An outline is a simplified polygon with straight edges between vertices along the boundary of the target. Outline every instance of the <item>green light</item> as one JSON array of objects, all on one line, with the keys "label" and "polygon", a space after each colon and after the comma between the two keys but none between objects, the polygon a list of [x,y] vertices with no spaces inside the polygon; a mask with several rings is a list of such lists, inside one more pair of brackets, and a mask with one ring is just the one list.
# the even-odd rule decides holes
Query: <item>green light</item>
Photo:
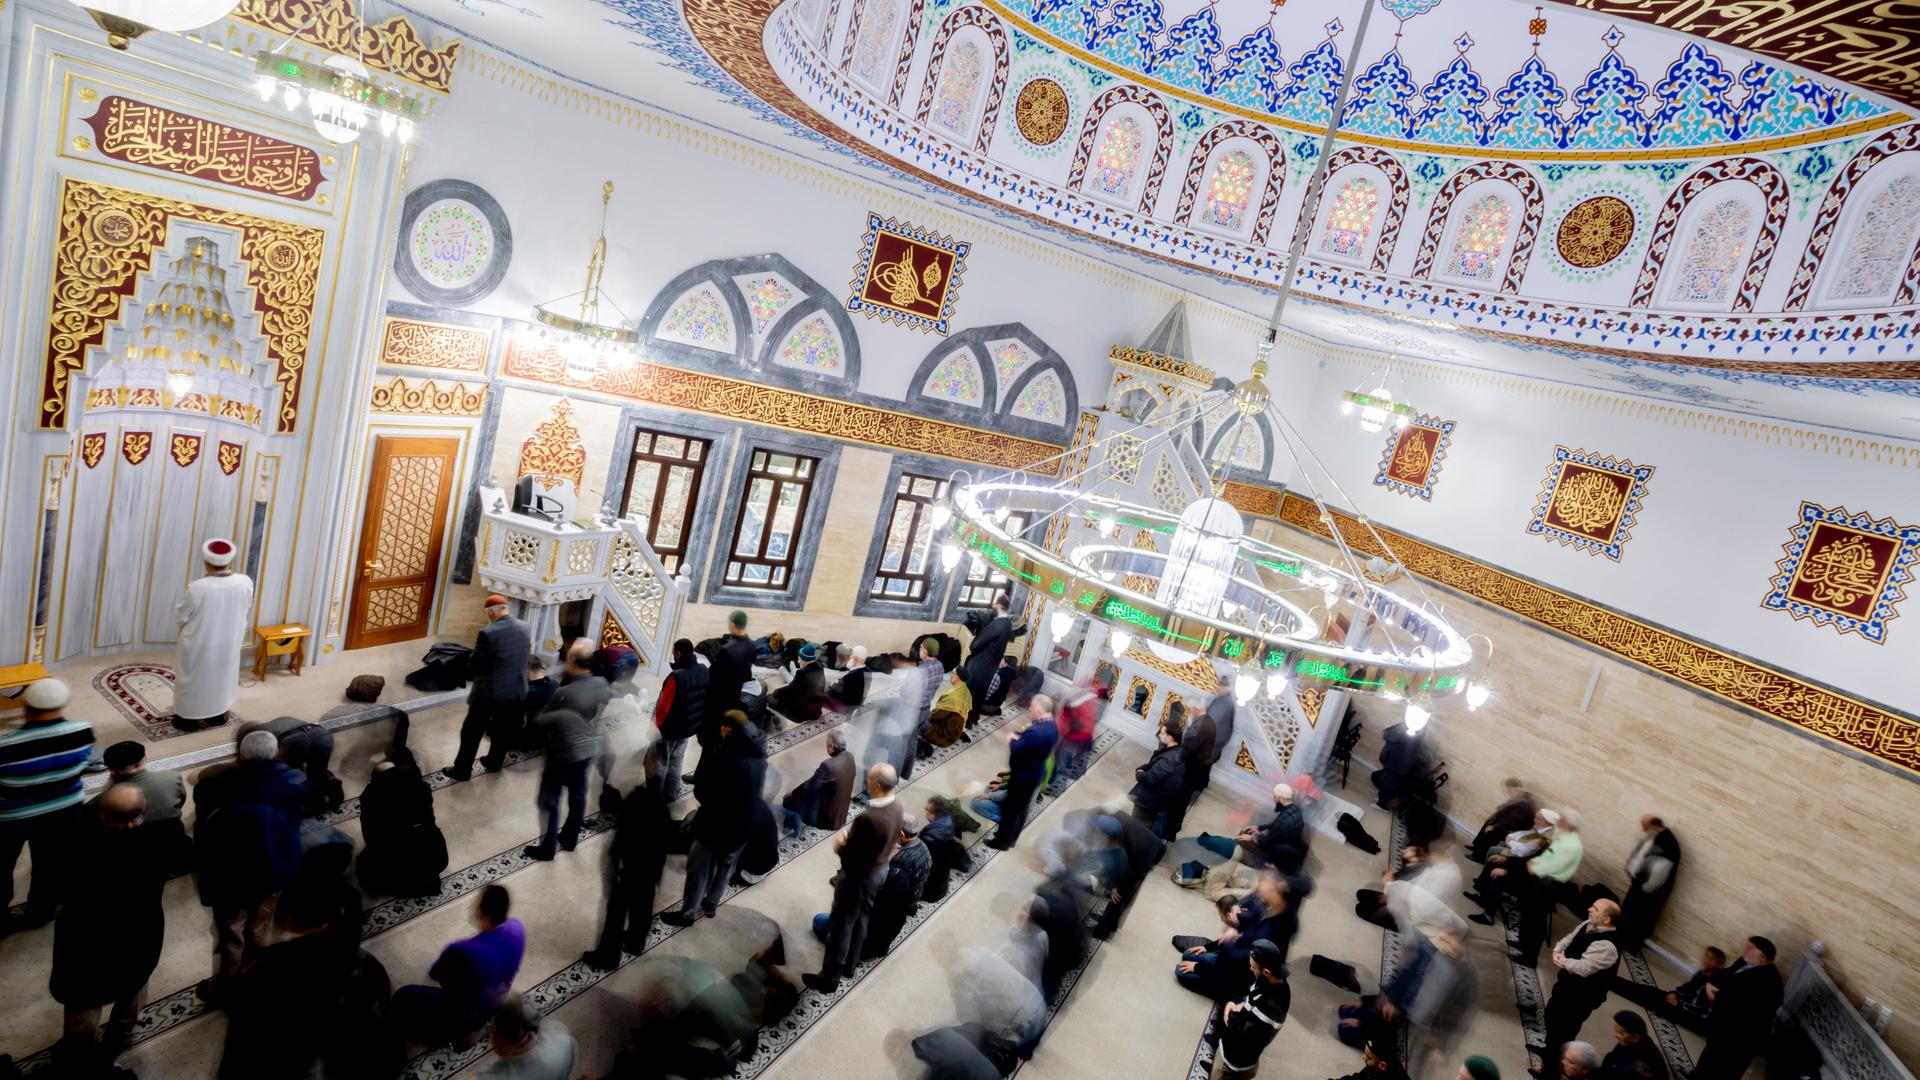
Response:
[{"label": "green light", "polygon": [[1047,590],[1051,595],[1058,596],[1063,596],[1066,588],[1066,581],[1063,579],[1056,578],[1049,581]]},{"label": "green light", "polygon": [[1256,564],[1286,575],[1298,577],[1302,566],[1297,563],[1290,564],[1264,559],[1253,558],[1249,560]]},{"label": "green light", "polygon": [[1295,670],[1299,676],[1339,681],[1347,680],[1348,672],[1345,667],[1326,661],[1314,659],[1307,659],[1300,662]]},{"label": "green light", "polygon": [[1234,659],[1244,654],[1246,647],[1245,640],[1238,638],[1228,638],[1222,647],[1221,655],[1229,659]]},{"label": "green light", "polygon": [[1156,615],[1141,611],[1119,600],[1115,599],[1107,602],[1102,609],[1102,615],[1109,619],[1124,622],[1144,628],[1164,637],[1187,642],[1204,647],[1205,643],[1202,639],[1186,636],[1167,629]]},{"label": "green light", "polygon": [[1287,660],[1286,652],[1280,651],[1268,653],[1263,660],[1263,666],[1270,668],[1276,668],[1283,667]]},{"label": "green light", "polygon": [[1092,590],[1088,590],[1082,594],[1075,602],[1075,606],[1085,608],[1090,607],[1098,600],[1098,594]]}]

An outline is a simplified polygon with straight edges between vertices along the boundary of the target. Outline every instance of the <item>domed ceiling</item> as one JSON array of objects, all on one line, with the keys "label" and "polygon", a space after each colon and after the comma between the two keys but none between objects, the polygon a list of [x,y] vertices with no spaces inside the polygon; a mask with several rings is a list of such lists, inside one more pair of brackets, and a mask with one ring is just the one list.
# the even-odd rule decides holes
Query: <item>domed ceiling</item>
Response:
[{"label": "domed ceiling", "polygon": [[[809,153],[883,168],[938,200],[1050,230],[1065,245],[1131,261],[1158,278],[1258,314],[1303,241],[1287,323],[1329,340],[1450,359],[1608,366],[1630,388],[1682,387],[1673,399],[1737,407],[1764,386],[1895,397],[1872,427],[1910,435],[1920,384],[1920,200],[1920,56],[1909,33],[1860,15],[1771,16],[1763,27],[1734,5],[1649,5],[1640,0],[1581,0],[1581,6],[1493,0],[1379,0],[1367,16],[1359,0],[576,0],[533,11],[500,0],[411,0],[466,34],[578,79]],[[1337,106],[1342,120],[1318,186],[1324,129]],[[606,28],[622,30],[654,63],[640,65]],[[1675,383],[1667,377],[1719,379],[1728,393]],[[1355,71],[1344,107],[1337,105],[1349,62]],[[718,111],[689,82],[733,106]]]}]

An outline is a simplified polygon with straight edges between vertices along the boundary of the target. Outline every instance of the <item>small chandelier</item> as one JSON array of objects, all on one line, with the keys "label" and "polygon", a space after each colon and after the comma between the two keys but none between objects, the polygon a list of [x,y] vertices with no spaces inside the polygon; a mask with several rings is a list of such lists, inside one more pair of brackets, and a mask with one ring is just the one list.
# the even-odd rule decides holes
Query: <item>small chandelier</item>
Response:
[{"label": "small chandelier", "polygon": [[[561,354],[568,379],[586,383],[609,362],[631,363],[638,350],[639,334],[615,302],[605,296],[601,286],[606,258],[606,218],[614,184],[609,179],[602,187],[602,219],[599,234],[589,254],[584,289],[534,306],[532,318],[539,326],[534,336],[545,344],[556,345]],[[600,309],[603,299],[619,318],[619,322],[602,322]],[[570,315],[563,312],[557,306],[578,296],[577,313]]]},{"label": "small chandelier", "polygon": [[369,125],[376,125],[381,134],[404,144],[410,142],[424,114],[420,101],[393,83],[377,84],[360,57],[333,55],[318,65],[278,52],[292,41],[291,37],[274,50],[255,53],[256,89],[264,103],[278,98],[290,112],[306,107],[314,129],[324,138],[336,144],[352,144]]},{"label": "small chandelier", "polygon": [[238,0],[89,0],[85,3],[77,4],[108,34],[108,45],[119,50],[127,49],[131,41],[150,30],[181,32],[198,29],[228,15],[237,5]]},{"label": "small chandelier", "polygon": [[1397,351],[1390,355],[1387,366],[1376,387],[1363,392],[1357,388],[1341,393],[1341,410],[1343,415],[1353,415],[1357,410],[1361,429],[1368,434],[1379,433],[1390,420],[1396,428],[1404,429],[1417,414],[1417,410],[1403,402],[1397,401],[1386,383],[1391,379],[1397,360]]}]

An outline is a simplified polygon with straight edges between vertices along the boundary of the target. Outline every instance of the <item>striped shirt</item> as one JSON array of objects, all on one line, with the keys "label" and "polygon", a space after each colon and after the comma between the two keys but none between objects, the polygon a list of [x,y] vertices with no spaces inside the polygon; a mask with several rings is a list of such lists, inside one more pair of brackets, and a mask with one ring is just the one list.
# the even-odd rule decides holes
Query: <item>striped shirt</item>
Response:
[{"label": "striped shirt", "polygon": [[76,805],[82,800],[82,773],[95,740],[91,726],[84,720],[62,718],[45,723],[31,724],[0,736],[0,821],[24,820]]}]

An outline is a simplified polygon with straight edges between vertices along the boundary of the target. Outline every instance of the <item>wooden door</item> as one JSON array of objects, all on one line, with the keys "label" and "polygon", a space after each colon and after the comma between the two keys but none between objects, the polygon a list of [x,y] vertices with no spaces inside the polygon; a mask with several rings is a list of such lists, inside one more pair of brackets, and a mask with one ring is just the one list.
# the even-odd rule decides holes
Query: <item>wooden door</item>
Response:
[{"label": "wooden door", "polygon": [[442,556],[442,547],[459,450],[459,439],[377,436],[373,457],[345,648],[354,649],[413,639],[426,635]]}]

